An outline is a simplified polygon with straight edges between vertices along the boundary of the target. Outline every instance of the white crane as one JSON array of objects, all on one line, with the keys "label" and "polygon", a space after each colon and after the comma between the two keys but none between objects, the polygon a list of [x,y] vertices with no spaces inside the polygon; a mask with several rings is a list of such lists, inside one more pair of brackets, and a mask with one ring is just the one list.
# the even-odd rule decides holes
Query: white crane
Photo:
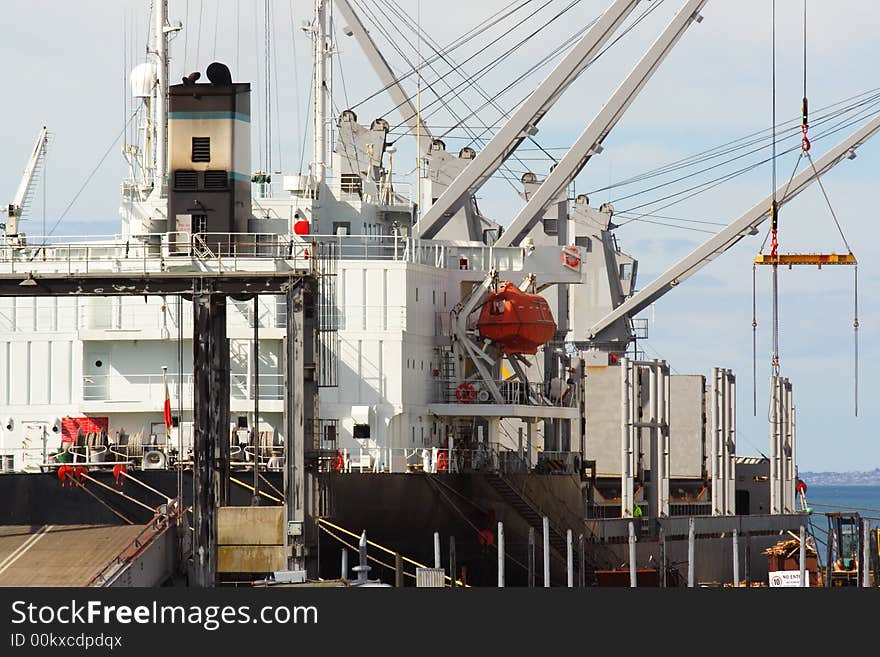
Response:
[{"label": "white crane", "polygon": [[[684,257],[588,329],[586,335],[588,341],[600,341],[602,332],[624,317],[633,317],[748,235],[757,235],[757,229],[770,215],[771,196],[762,200],[751,209]],[[855,157],[855,150],[880,131],[880,117],[875,117],[816,161],[814,168],[804,170],[788,184],[779,187],[776,192],[780,207],[792,200],[817,179],[841,162]]]},{"label": "white crane", "polygon": [[5,233],[7,240],[19,240],[19,222],[22,216],[27,212],[29,204],[33,197],[40,168],[44,162],[49,141],[49,134],[47,129],[44,125],[39,133],[33,150],[23,174],[15,195],[7,210],[7,218],[5,226]]},{"label": "white crane", "polygon": [[413,232],[425,239],[432,239],[449,220],[462,203],[466,202],[507,159],[524,139],[537,133],[537,124],[559,98],[586,68],[617,29],[635,8],[640,0],[616,0],[574,46],[556,67],[520,106],[467,167],[457,177],[418,221]]}]

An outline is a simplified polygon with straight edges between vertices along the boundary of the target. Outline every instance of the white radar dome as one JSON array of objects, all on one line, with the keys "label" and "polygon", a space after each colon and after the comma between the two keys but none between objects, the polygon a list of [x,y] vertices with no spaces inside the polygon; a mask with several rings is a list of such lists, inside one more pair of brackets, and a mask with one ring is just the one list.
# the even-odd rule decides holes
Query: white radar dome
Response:
[{"label": "white radar dome", "polygon": [[152,96],[152,91],[156,81],[156,68],[154,63],[150,62],[146,62],[139,65],[132,70],[129,79],[133,97],[138,98],[148,98]]}]

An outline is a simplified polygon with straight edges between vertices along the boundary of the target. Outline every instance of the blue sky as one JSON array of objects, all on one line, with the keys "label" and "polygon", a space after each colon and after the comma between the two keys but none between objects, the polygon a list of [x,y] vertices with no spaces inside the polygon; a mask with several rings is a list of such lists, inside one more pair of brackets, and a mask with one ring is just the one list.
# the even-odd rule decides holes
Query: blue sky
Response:
[{"label": "blue sky", "polygon": [[[132,106],[125,89],[125,71],[143,58],[148,1],[144,0],[4,0],[0,5],[0,24],[7,26],[0,48],[6,90],[0,127],[0,198],[11,198],[39,127],[46,124],[54,134],[46,175],[45,216],[50,228],[119,133]],[[803,269],[781,272],[781,369],[794,383],[798,425],[798,463],[802,470],[870,469],[880,465],[880,447],[874,436],[880,413],[872,401],[879,391],[871,375],[877,359],[876,332],[877,245],[874,232],[880,137],[825,177],[825,185],[860,265],[861,364],[860,415],[853,417],[852,271]],[[618,198],[638,188],[595,191],[628,177],[771,126],[771,29],[769,0],[713,0],[703,9],[704,21],[690,29],[578,179],[576,191],[591,191],[594,204],[610,200],[620,212],[651,197]],[[649,312],[651,336],[644,347],[649,356],[667,358],[677,372],[708,374],[713,365],[733,368],[739,379],[739,453],[767,453],[767,389],[770,343],[769,271],[758,271],[758,411],[752,416],[751,260],[759,249],[761,237],[747,239],[658,302]],[[814,109],[877,88],[879,6],[863,0],[809,1],[808,92]],[[264,107],[261,65],[263,3],[232,0],[171,0],[171,18],[189,25],[172,43],[172,80],[217,58],[229,64],[235,77],[256,85],[255,107]],[[665,219],[728,223],[769,193],[771,176],[769,165],[658,213],[661,225],[634,221],[617,230],[622,247],[640,260],[641,286],[709,236],[690,229],[719,227]],[[309,17],[311,1],[271,0],[274,24],[273,168],[292,173],[308,162],[310,45],[299,24]],[[538,140],[545,149],[570,144],[684,0],[654,0],[656,9],[585,73],[542,122]],[[57,230],[57,234],[112,233],[118,229],[119,188],[125,172],[118,142]],[[797,117],[803,85],[802,0],[777,0],[777,100],[779,120]],[[607,0],[584,0],[479,80],[491,96],[607,7]],[[340,35],[335,73],[335,109],[355,106],[362,122],[382,115],[397,123],[392,103],[382,94],[360,103],[380,86],[352,40]],[[780,218],[782,251],[842,250],[842,245],[818,190],[815,186],[784,208]],[[509,3],[496,0],[397,1],[438,43],[445,44]],[[480,193],[482,210],[502,223],[507,223],[522,203],[506,180],[492,180]],[[548,72],[544,67],[481,113],[480,122],[494,126]],[[478,75],[507,42],[491,45],[480,38],[454,52],[467,74]],[[430,43],[412,50],[395,31],[399,20],[370,28],[397,70],[405,68],[401,53],[388,46],[383,31],[395,36],[404,54],[413,59],[430,57]],[[523,35],[567,2],[556,0],[543,13],[514,15],[505,26],[512,36]],[[515,176],[527,165],[542,174],[549,162],[530,159],[539,153],[523,150],[521,163],[510,163]],[[41,189],[25,230],[34,235],[41,233],[43,206]],[[415,161],[411,141],[401,138],[395,170],[412,170],[400,162]],[[466,88],[453,111],[460,115],[484,100]],[[848,130],[814,144],[817,157],[846,134]],[[456,120],[448,112],[430,118],[439,131]],[[778,161],[780,179],[788,176],[795,161],[787,156]],[[454,88],[464,87],[461,77],[448,76]],[[468,142],[449,138],[450,151]],[[437,73],[426,68],[423,75],[429,83]],[[426,88],[423,104],[434,99]],[[261,159],[255,144],[254,165]]]}]

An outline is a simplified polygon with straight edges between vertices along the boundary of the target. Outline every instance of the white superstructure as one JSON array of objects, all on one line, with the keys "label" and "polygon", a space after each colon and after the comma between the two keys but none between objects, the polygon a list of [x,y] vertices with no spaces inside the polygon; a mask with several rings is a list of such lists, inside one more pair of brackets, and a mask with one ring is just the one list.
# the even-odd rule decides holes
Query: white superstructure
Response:
[{"label": "white superstructure", "polygon": [[[689,381],[687,410],[663,391],[685,388],[669,382],[668,365],[624,359],[633,336],[632,315],[729,247],[767,218],[756,209],[637,294],[637,260],[621,251],[613,234],[612,207],[593,208],[583,195],[570,202],[566,189],[686,30],[695,23],[706,0],[688,0],[557,167],[543,181],[531,173],[522,178],[525,205],[509,233],[480,213],[473,194],[515,149],[639,3],[616,0],[479,154],[470,148],[448,153],[442,140],[431,138],[420,117],[404,117],[420,142],[422,213],[414,202],[419,193],[394,179],[394,147],[388,143],[389,122],[380,117],[366,123],[349,110],[329,117],[330,0],[315,0],[315,16],[307,29],[314,41],[314,153],[310,171],[270,182],[262,171],[256,179],[247,233],[255,249],[305,249],[319,241],[333,249],[323,284],[319,414],[314,447],[347,453],[346,467],[401,471],[422,459],[424,450],[445,448],[514,454],[528,469],[541,455],[583,473],[582,460],[592,461],[593,474],[624,487],[622,516],[631,515],[638,496],[634,488],[656,461],[661,479],[650,484],[649,506],[662,515],[670,514],[669,476],[699,482],[710,476],[729,487],[733,472],[707,473],[710,450],[703,435],[706,381]],[[169,454],[181,446],[184,460],[192,432],[192,312],[190,303],[177,297],[113,297],[0,297],[0,453],[4,470],[36,469],[79,432],[101,435],[79,446],[82,459],[102,459],[102,448],[128,444],[127,455],[140,459],[149,450]],[[125,149],[130,175],[123,183],[121,238],[114,241],[44,244],[32,238],[2,249],[0,273],[98,266],[120,273],[149,259],[163,267],[200,258],[219,267],[273,266],[271,258],[249,263],[214,234],[209,249],[193,224],[190,232],[175,232],[181,217],[167,217],[168,162],[174,151],[168,142],[168,33],[167,2],[154,2],[150,58],[131,75],[132,94],[143,101],[139,145]],[[258,431],[268,465],[272,446],[284,443],[284,297],[261,296],[256,314],[252,301],[232,301],[228,322],[231,356],[230,436],[245,461]],[[474,316],[501,280],[546,296],[556,322],[556,335],[535,354],[507,354],[478,334]],[[339,1],[340,10],[383,81],[395,79],[347,2]],[[880,128],[876,119],[818,164],[823,173]],[[689,436],[670,443],[670,408]],[[169,433],[162,418],[166,388],[175,421]],[[253,359],[253,323],[259,323],[259,364]],[[787,466],[780,490],[793,490],[794,469]],[[717,421],[711,430],[733,434],[735,423]],[[391,98],[407,98],[394,83],[388,83]],[[235,117],[235,131],[246,132],[250,123]],[[736,455],[716,445],[722,458],[732,463]],[[730,493],[718,513],[733,513]],[[700,457],[686,460],[675,449],[695,451]],[[813,179],[804,173],[791,197]]]}]

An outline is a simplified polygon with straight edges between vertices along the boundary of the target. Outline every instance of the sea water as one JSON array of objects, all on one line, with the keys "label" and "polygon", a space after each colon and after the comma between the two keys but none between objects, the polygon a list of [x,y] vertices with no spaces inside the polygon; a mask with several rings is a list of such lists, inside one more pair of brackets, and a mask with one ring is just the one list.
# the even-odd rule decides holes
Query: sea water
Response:
[{"label": "sea water", "polygon": [[[861,516],[870,520],[872,526],[880,528],[880,486],[856,485],[816,485],[810,486],[808,482],[808,488],[806,494],[807,506],[813,510],[814,516],[832,512],[857,513]],[[825,518],[820,516],[812,518],[814,523],[827,524]]]}]

